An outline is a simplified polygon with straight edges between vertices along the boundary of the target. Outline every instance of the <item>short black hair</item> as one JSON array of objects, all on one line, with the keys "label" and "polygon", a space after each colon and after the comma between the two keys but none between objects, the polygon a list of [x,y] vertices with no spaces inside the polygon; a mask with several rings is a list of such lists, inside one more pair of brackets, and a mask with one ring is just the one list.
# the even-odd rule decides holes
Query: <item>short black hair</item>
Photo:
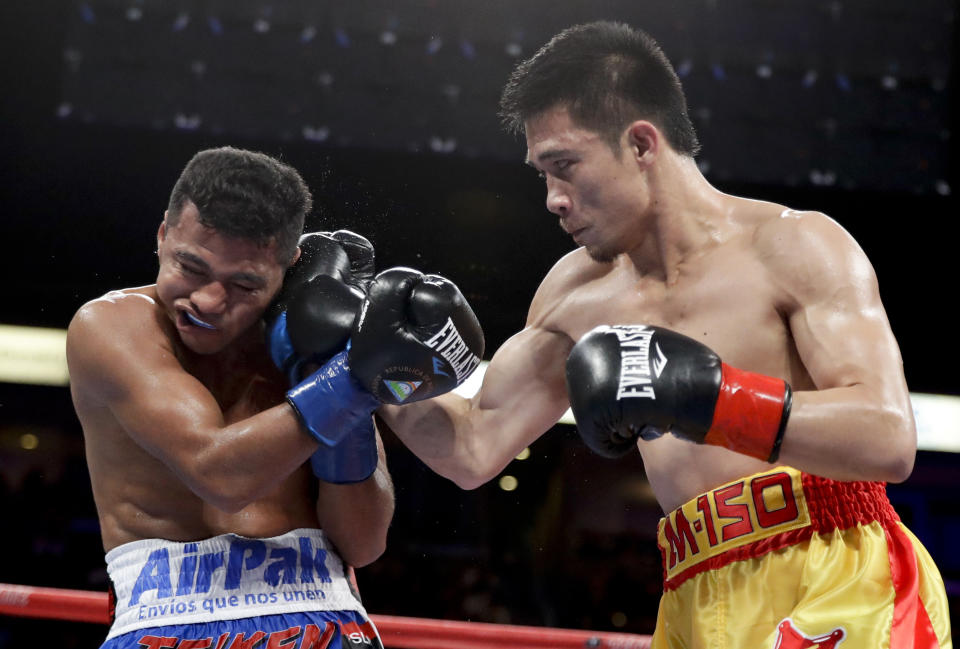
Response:
[{"label": "short black hair", "polygon": [[230,147],[222,147],[197,152],[187,164],[174,186],[169,200],[167,221],[170,226],[176,226],[183,208],[189,200],[197,207],[200,223],[225,235],[248,239],[265,246],[276,240],[279,260],[285,263],[292,259],[308,213],[312,208],[312,196],[301,175],[292,167],[266,154]]},{"label": "short black hair", "polygon": [[646,119],[658,127],[675,150],[692,158],[700,149],[694,126],[689,117],[681,83],[673,67],[655,40],[645,32],[622,23],[599,21],[568,28],[556,35],[533,56],[517,65],[504,88],[500,103],[500,115],[507,130],[522,135],[525,121],[549,109],[559,106],[566,107],[576,125],[600,134],[614,150],[619,150],[622,130],[634,120]]}]

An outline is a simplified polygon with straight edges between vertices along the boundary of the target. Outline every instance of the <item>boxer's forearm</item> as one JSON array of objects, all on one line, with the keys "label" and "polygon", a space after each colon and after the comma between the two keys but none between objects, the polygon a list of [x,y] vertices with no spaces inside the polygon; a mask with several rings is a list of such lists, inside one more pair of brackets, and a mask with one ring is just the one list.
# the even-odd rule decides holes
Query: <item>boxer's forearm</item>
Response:
[{"label": "boxer's forearm", "polygon": [[785,432],[781,449],[780,461],[808,472],[835,479],[898,482],[905,480],[911,473],[916,451],[916,428],[908,399],[890,395],[882,396],[865,384],[814,391],[799,391],[794,393],[793,410]]},{"label": "boxer's forearm", "polygon": [[557,423],[567,407],[563,362],[570,348],[569,338],[531,327],[512,337],[494,355],[484,375],[480,389],[469,399],[451,393],[409,405],[382,408],[379,412],[405,445],[432,469],[466,489],[476,488],[494,477],[526,447]]},{"label": "boxer's forearm", "polygon": [[434,471],[466,489],[476,488],[498,474],[516,453],[512,454],[497,440],[490,437],[497,433],[482,422],[482,413],[473,409],[469,400],[454,394],[449,394],[429,400],[402,406],[384,406],[378,412],[384,421],[410,450]]},{"label": "boxer's forearm", "polygon": [[289,405],[282,404],[235,423],[224,426],[196,430],[189,443],[183,442],[177,447],[147,448],[169,466],[195,494],[223,511],[236,512],[270,492],[304,464],[317,446],[316,441],[304,431]]}]

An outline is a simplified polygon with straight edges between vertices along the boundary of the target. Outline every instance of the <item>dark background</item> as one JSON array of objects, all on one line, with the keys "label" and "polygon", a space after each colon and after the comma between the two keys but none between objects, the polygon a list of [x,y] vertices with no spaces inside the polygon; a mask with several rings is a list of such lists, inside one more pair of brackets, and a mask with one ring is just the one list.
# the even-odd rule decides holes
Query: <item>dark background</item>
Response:
[{"label": "dark background", "polygon": [[[698,161],[707,177],[724,191],[828,212],[854,235],[873,261],[912,391],[960,395],[952,307],[955,294],[957,4],[946,0],[806,2],[688,0],[684,2],[371,2],[335,3],[42,1],[0,8],[0,95],[1,323],[64,328],[78,306],[110,289],[151,283],[155,277],[154,238],[172,185],[186,161],[199,149],[229,144],[275,154],[301,171],[315,195],[309,229],[351,228],[368,236],[376,246],[380,268],[402,263],[449,276],[467,294],[485,327],[490,352],[523,325],[526,307],[544,273],[572,244],[545,209],[542,182],[522,164],[523,144],[498,130],[495,101],[511,67],[566,25],[598,18],[624,19],[656,36],[681,74],[704,149]],[[636,456],[611,464],[584,451],[571,427],[559,425],[532,446],[530,458],[507,467],[520,488],[506,493],[495,482],[468,493],[433,475],[394,439],[385,439],[397,491],[397,511],[386,555],[358,575],[367,608],[374,613],[639,632],[652,632],[661,574],[653,536],[659,513]],[[0,500],[4,513],[0,581],[97,590],[106,586],[96,520],[82,453],[82,437],[65,389],[0,383]],[[960,594],[960,564],[950,544],[959,532],[957,455],[920,452],[913,478],[888,490],[897,509],[938,561],[954,603]],[[43,622],[42,630],[71,647],[96,645],[103,628]],[[0,618],[0,647],[22,646],[42,628],[35,622]],[[17,441],[27,431],[39,436],[39,448],[26,452]]]}]

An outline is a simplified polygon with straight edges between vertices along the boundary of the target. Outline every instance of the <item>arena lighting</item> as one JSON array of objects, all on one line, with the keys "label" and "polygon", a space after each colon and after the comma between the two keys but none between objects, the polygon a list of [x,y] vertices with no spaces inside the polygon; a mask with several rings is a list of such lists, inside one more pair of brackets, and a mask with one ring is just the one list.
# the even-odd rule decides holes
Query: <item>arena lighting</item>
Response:
[{"label": "arena lighting", "polygon": [[[911,393],[911,399],[917,424],[918,436],[918,449],[927,451],[960,452],[960,397],[955,396],[919,393]],[[468,398],[477,393],[488,364],[487,360],[483,361],[471,377],[454,391]],[[560,419],[558,423],[576,425],[572,413],[569,408]]]},{"label": "arena lighting", "polygon": [[911,399],[917,424],[918,434],[918,447],[922,450],[956,452],[960,452],[960,397],[933,394],[911,393]]},{"label": "arena lighting", "polygon": [[64,386],[68,384],[68,376],[65,350],[66,330],[57,329],[0,325],[0,381],[41,385]]}]

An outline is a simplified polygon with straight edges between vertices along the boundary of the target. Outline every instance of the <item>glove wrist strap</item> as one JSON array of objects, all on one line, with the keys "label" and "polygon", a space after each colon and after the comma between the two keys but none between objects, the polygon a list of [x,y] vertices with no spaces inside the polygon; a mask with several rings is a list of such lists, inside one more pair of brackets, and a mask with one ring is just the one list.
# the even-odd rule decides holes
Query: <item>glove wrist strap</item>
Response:
[{"label": "glove wrist strap", "polygon": [[370,425],[370,416],[380,402],[359,384],[349,371],[346,351],[337,354],[321,368],[288,392],[287,399],[308,432],[321,443],[330,446],[335,446],[353,431]]},{"label": "glove wrist strap", "polygon": [[365,427],[354,430],[352,434],[333,447],[321,444],[310,458],[311,468],[315,476],[324,481],[339,484],[351,484],[364,481],[372,475],[378,464],[378,450],[372,418],[367,416]]},{"label": "glove wrist strap", "polygon": [[780,379],[738,369],[723,363],[721,386],[711,426],[704,439],[704,443],[719,446],[772,463],[777,460],[792,403],[791,385]]}]

